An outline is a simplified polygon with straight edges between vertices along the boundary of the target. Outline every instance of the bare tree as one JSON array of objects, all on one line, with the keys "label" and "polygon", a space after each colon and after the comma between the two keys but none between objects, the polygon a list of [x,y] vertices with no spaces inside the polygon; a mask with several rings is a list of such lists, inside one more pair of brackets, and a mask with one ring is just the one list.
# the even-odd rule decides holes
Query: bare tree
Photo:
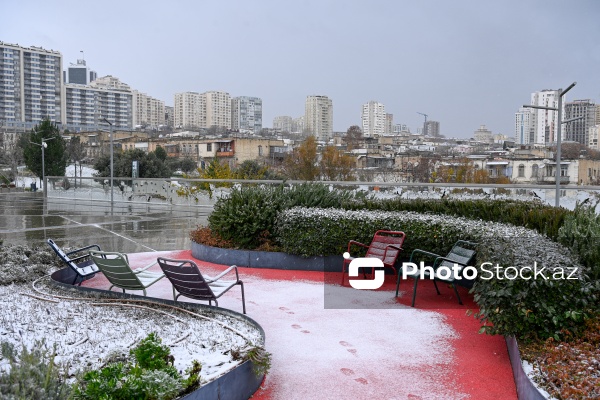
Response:
[{"label": "bare tree", "polygon": [[358,148],[360,144],[363,139],[363,133],[360,127],[356,125],[351,125],[348,129],[346,133],[346,142],[349,150]]}]

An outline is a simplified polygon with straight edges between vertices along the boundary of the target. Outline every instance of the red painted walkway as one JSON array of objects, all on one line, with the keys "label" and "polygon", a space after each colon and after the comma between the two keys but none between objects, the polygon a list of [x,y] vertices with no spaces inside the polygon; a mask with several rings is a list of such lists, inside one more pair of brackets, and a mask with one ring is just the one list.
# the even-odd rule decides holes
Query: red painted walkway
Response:
[{"label": "red painted walkway", "polygon": [[[240,274],[245,283],[248,315],[263,326],[266,336],[266,347],[273,355],[272,369],[253,399],[477,399],[517,399],[516,391],[504,338],[478,334],[479,322],[471,316],[465,312],[476,307],[465,289],[458,288],[465,306],[458,305],[451,288],[439,284],[442,295],[437,295],[431,282],[420,282],[415,308],[410,308],[413,280],[401,285],[401,297],[394,298],[395,276],[386,276],[386,284],[375,293],[339,287],[340,275],[335,273],[240,268]],[[134,267],[146,265],[155,260],[158,255],[170,258],[193,259],[188,251],[131,254],[130,259]],[[241,295],[235,287],[220,299],[220,306],[241,312]],[[171,284],[164,278],[148,290],[148,297],[172,298]],[[323,299],[339,294],[348,307],[365,305],[370,308],[325,308],[332,304]],[[109,284],[101,274],[94,279],[84,282],[84,286],[107,289]],[[203,271],[213,274],[227,267],[197,260]]]}]

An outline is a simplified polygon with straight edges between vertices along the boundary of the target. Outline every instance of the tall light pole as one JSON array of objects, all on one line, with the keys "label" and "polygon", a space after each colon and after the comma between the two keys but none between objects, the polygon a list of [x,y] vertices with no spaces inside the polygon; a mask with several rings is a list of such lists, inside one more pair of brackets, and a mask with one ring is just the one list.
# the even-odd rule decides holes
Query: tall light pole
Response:
[{"label": "tall light pole", "polygon": [[[577,84],[574,82],[564,90],[562,89],[558,89],[558,108],[530,105],[525,105],[522,107],[529,108],[542,109],[556,111],[558,112],[557,135],[556,141],[557,145],[555,179],[556,183],[555,192],[555,207],[559,207],[560,201],[560,188],[561,166],[561,135],[563,121],[562,120],[563,96]],[[569,120],[564,122],[570,122],[574,119]]]},{"label": "tall light pole", "polygon": [[109,135],[110,141],[110,195],[111,209],[113,206],[113,179],[114,175],[113,162],[113,153],[114,149],[113,142],[113,124],[105,118],[103,118],[104,121],[110,125],[110,131]]},{"label": "tall light pole", "polygon": [[50,138],[42,138],[41,140],[41,144],[40,144],[30,141],[30,143],[41,147],[42,155],[42,177],[43,193],[45,199],[47,196],[46,186],[45,175],[45,148],[47,148],[47,144],[46,142],[56,138],[52,137]]}]

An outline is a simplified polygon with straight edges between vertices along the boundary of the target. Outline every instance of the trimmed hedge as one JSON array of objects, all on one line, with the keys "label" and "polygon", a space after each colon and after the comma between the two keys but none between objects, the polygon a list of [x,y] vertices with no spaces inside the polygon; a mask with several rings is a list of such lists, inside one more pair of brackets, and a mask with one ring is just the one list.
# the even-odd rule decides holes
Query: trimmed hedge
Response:
[{"label": "trimmed hedge", "polygon": [[[481,268],[481,263],[488,262],[494,267],[499,266],[490,280],[478,279],[471,290],[480,309],[476,316],[483,324],[482,331],[492,334],[513,335],[521,338],[538,337],[542,338],[553,337],[558,338],[566,332],[578,330],[584,319],[585,312],[597,304],[597,292],[574,255],[565,247],[530,229],[505,224],[445,216],[407,212],[382,212],[327,209],[294,208],[280,212],[277,223],[277,238],[284,251],[305,256],[340,254],[345,251],[348,241],[352,239],[369,242],[376,229],[403,230],[407,235],[404,254],[407,258],[414,248],[422,248],[444,255],[458,239],[478,242],[477,266],[481,276],[490,277]],[[549,279],[503,279],[505,273],[514,276],[511,267],[533,267],[535,262]],[[564,267],[579,267],[575,280],[555,280],[551,277]]]},{"label": "trimmed hedge", "polygon": [[561,208],[557,208],[537,202],[532,202],[504,199],[484,199],[470,200],[448,199],[379,199],[369,198],[359,202],[347,202],[342,208],[353,210],[411,211],[422,213],[431,213],[476,219],[495,222],[507,223],[532,229],[549,237],[555,241],[558,236],[558,232],[567,217],[572,217],[576,212]]}]

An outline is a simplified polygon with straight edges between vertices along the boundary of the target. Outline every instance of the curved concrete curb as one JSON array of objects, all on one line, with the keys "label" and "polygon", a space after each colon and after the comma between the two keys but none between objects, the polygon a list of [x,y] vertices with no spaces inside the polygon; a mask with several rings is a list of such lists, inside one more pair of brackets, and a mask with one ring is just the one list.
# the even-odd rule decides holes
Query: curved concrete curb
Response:
[{"label": "curved concrete curb", "polygon": [[192,241],[191,244],[191,253],[194,258],[218,264],[244,266],[254,268],[265,268],[289,270],[323,271],[326,272],[341,272],[343,257],[339,255],[319,257],[320,256],[308,257],[302,257],[281,252],[272,252],[218,248],[200,244]]},{"label": "curved concrete curb", "polygon": [[505,337],[514,377],[518,398],[520,400],[545,400],[548,398],[539,391],[539,390],[527,375],[523,369],[517,342],[515,337]]},{"label": "curved concrete curb", "polygon": [[[264,378],[264,375],[258,376],[253,372],[253,365],[252,361],[247,361],[194,391],[178,399],[181,400],[219,400],[223,399],[240,400],[247,400],[258,390]],[[259,330],[264,344],[265,338],[265,332],[261,326],[251,318],[228,309],[196,303],[176,302],[171,300],[149,297],[126,293],[116,292],[92,288],[71,285],[74,278],[74,273],[69,267],[54,272],[51,276],[51,281],[57,285],[91,293],[102,293],[117,298],[141,300],[148,300],[159,303],[176,306],[196,311],[202,311],[217,312],[245,320]]]}]

